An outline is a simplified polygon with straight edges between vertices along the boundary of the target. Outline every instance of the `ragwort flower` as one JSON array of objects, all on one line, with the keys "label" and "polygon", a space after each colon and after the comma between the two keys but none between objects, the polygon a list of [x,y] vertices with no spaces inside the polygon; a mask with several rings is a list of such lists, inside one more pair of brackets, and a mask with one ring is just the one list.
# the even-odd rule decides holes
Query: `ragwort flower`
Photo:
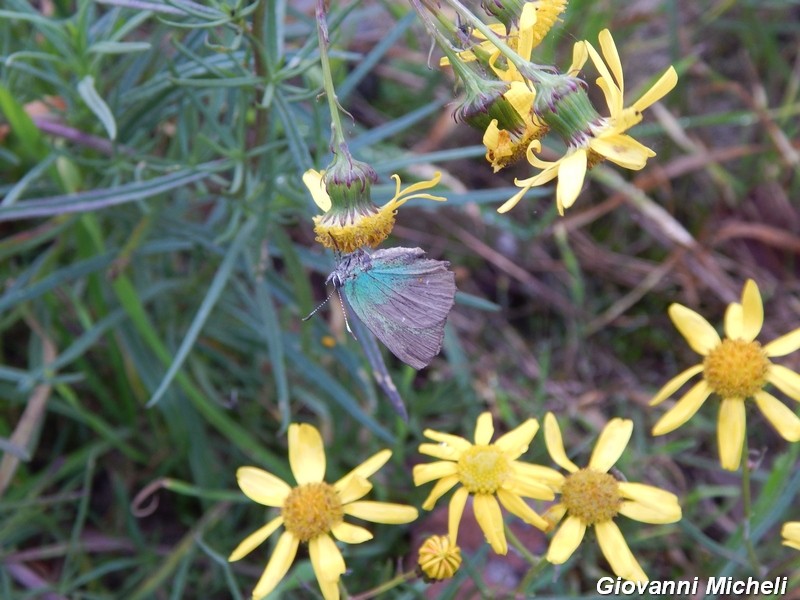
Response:
[{"label": "ragwort flower", "polygon": [[421,198],[437,201],[446,201],[444,197],[421,192],[437,185],[442,177],[438,171],[431,180],[417,183],[401,190],[400,177],[395,174],[396,189],[394,197],[379,209],[371,200],[371,186],[377,179],[377,175],[369,165],[354,159],[345,151],[335,154],[333,162],[327,171],[307,170],[303,176],[303,181],[323,214],[313,217],[316,240],[327,248],[346,254],[364,246],[375,247],[387,238],[393,227],[397,209],[410,199]]},{"label": "ragwort flower", "polygon": [[633,421],[617,418],[610,420],[599,436],[587,467],[580,469],[567,457],[558,424],[553,414],[549,412],[545,417],[545,439],[548,451],[555,462],[570,473],[562,479],[560,502],[550,508],[544,516],[553,527],[566,516],[550,543],[545,559],[554,564],[564,564],[580,544],[588,527],[594,527],[600,549],[616,575],[628,580],[644,582],[648,579],[627,544],[614,518],[620,515],[642,522],[654,524],[673,523],[681,519],[681,510],[675,495],[650,485],[619,481],[608,472],[625,450],[633,429]]},{"label": "ragwort flower", "polygon": [[788,522],[783,525],[781,534],[784,539],[782,543],[786,546],[799,550],[800,550],[800,521]]},{"label": "ragwort flower", "polygon": [[440,459],[439,461],[415,466],[413,472],[414,483],[418,486],[439,479],[423,505],[424,509],[431,510],[438,499],[456,485],[461,484],[450,499],[448,528],[450,541],[456,544],[459,525],[468,497],[473,496],[473,508],[477,522],[495,552],[502,555],[507,554],[507,543],[499,504],[527,523],[542,529],[548,525],[522,498],[549,500],[554,498],[552,486],[560,481],[561,475],[556,471],[547,467],[525,463],[517,460],[528,448],[539,427],[536,419],[530,419],[490,444],[494,431],[491,414],[485,411],[477,420],[473,444],[461,437],[427,429],[423,434],[438,443],[422,443],[418,449],[421,453]]},{"label": "ragwort flower", "polygon": [[331,536],[342,542],[356,544],[369,540],[373,536],[367,529],[344,521],[346,515],[377,523],[398,524],[411,522],[417,518],[417,510],[411,506],[360,500],[373,488],[367,479],[383,466],[392,454],[388,449],[378,452],[335,483],[329,484],[324,481],[326,459],[321,437],[317,429],[308,424],[291,424],[288,431],[289,445],[289,461],[297,486],[292,487],[277,476],[255,467],[240,467],[237,472],[238,485],[250,499],[260,504],[281,509],[281,514],[243,540],[230,556],[228,561],[237,561],[255,549],[283,524],[285,531],[281,534],[266,568],[252,593],[253,600],[260,599],[274,589],[290,568],[301,542],[307,544],[312,565],[325,600],[339,599],[339,579],[346,569],[344,558]]},{"label": "ragwort flower", "polygon": [[522,189],[497,210],[502,213],[512,209],[530,189],[557,179],[556,198],[559,214],[563,215],[565,210],[572,206],[580,192],[587,170],[606,159],[627,169],[640,170],[655,153],[624,132],[642,120],[643,111],[668,93],[677,84],[677,73],[671,66],[649,90],[629,107],[624,107],[623,100],[624,95],[623,72],[617,49],[609,30],[603,30],[599,36],[602,58],[589,42],[579,42],[575,45],[572,64],[568,73],[577,73],[589,56],[600,74],[596,82],[603,92],[609,113],[609,117],[601,117],[592,109],[584,90],[580,88],[546,94],[540,88],[537,100],[537,113],[543,121],[562,136],[567,144],[567,150],[564,156],[552,162],[542,160],[537,155],[541,150],[541,142],[535,141],[529,146],[527,154],[529,162],[541,172],[527,179],[514,181]]},{"label": "ragwort flower", "polygon": [[735,471],[739,468],[746,431],[745,399],[752,398],[766,418],[784,439],[793,442],[800,441],[800,420],[793,411],[764,389],[769,382],[796,401],[800,402],[800,375],[784,366],[773,363],[768,359],[786,355],[800,349],[800,327],[764,346],[755,340],[763,326],[763,306],[759,290],[754,280],[748,280],[743,289],[740,303],[731,303],[726,310],[724,325],[726,337],[722,340],[712,325],[697,313],[679,304],[672,304],[668,310],[670,318],[693,350],[705,358],[703,362],[684,371],[668,382],[649,403],[654,407],[672,395],[695,375],[702,373],[703,379],[692,387],[654,426],[652,435],[663,435],[676,429],[688,421],[712,393],[718,395],[721,399],[717,431],[720,459],[722,468]]}]

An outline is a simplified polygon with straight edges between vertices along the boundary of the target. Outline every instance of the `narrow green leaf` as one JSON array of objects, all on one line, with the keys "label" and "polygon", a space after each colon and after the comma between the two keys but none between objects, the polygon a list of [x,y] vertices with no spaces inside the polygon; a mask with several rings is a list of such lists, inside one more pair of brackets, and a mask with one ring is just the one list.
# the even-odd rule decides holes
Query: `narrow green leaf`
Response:
[{"label": "narrow green leaf", "polygon": [[150,50],[152,46],[147,42],[126,42],[100,41],[89,47],[88,52],[98,54],[126,54]]},{"label": "narrow green leaf", "polygon": [[100,121],[106,130],[108,137],[112,140],[116,140],[117,130],[116,122],[110,109],[106,103],[98,93],[94,84],[94,78],[88,75],[80,81],[77,87],[78,93],[90,109]]}]

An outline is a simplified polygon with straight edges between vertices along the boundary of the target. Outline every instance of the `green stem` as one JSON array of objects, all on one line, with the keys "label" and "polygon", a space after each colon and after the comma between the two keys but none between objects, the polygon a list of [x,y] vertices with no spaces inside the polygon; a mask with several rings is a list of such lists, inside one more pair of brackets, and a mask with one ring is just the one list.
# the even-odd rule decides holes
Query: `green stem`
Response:
[{"label": "green stem", "polygon": [[[265,28],[267,2],[262,0],[256,7],[253,14],[253,21],[252,30],[250,36],[254,53],[254,66],[257,77],[264,81],[265,87],[269,71],[266,57]],[[257,148],[263,145],[266,141],[268,126],[269,112],[263,107],[259,101],[256,107],[255,136],[253,147]],[[252,162],[257,163],[260,157],[254,157]]]},{"label": "green stem", "polygon": [[533,555],[522,543],[518,538],[506,524],[504,524],[505,535],[511,544],[513,546],[518,550],[525,560],[535,567],[542,562],[541,559]]},{"label": "green stem", "polygon": [[743,516],[743,539],[749,560],[757,576],[761,575],[761,566],[754,548],[750,535],[750,531],[752,507],[750,474],[749,456],[747,440],[745,439],[743,449],[742,488]]},{"label": "green stem", "polygon": [[332,74],[328,52],[330,42],[326,16],[325,0],[317,0],[316,11],[316,17],[320,59],[323,77],[323,86],[330,110],[332,137],[331,144],[333,151],[346,143],[340,113],[340,105],[337,98],[333,82]]},{"label": "green stem", "polygon": [[386,582],[372,589],[357,595],[350,597],[350,600],[368,600],[377,597],[382,594],[407,581],[409,581],[417,577],[416,571],[412,570],[398,575]]},{"label": "green stem", "polygon": [[464,83],[465,87],[471,92],[477,95],[482,91],[480,83],[480,78],[468,67],[463,63],[449,41],[442,33],[437,25],[431,20],[431,16],[428,10],[425,10],[418,0],[412,0],[411,3],[428,31],[432,35],[442,51],[450,61],[450,65]]},{"label": "green stem", "polygon": [[525,77],[530,79],[535,85],[549,84],[554,77],[554,75],[546,73],[544,67],[534,64],[529,61],[524,59],[512,49],[483,22],[458,0],[444,0],[449,4],[476,29],[482,33],[488,40],[492,42],[497,48],[517,69],[520,73],[524,73]]}]

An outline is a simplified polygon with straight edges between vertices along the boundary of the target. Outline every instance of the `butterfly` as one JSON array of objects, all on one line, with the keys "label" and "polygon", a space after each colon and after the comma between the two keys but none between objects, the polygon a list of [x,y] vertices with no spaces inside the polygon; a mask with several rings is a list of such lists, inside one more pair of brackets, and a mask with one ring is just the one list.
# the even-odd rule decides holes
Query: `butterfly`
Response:
[{"label": "butterfly", "polygon": [[425,368],[441,350],[444,334],[444,325],[454,302],[456,290],[454,273],[449,268],[449,262],[425,258],[425,252],[419,248],[389,248],[370,252],[360,249],[343,256],[337,266],[327,279],[325,284],[332,284],[342,299],[343,306],[349,306],[351,310],[382,343],[398,358],[416,369]]}]

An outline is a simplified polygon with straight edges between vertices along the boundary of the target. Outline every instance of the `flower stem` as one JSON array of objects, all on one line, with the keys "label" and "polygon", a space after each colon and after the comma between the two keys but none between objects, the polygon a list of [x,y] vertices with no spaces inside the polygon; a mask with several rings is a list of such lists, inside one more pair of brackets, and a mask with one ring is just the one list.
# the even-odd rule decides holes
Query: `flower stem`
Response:
[{"label": "flower stem", "polygon": [[518,550],[525,560],[535,567],[542,561],[531,553],[522,543],[519,539],[508,526],[507,524],[504,524],[505,535],[512,545]]},{"label": "flower stem", "polygon": [[535,84],[540,85],[544,83],[549,83],[554,76],[546,72],[546,68],[540,65],[533,64],[529,61],[524,59],[512,49],[489,27],[458,0],[444,0],[449,4],[465,19],[476,29],[482,33],[515,67]]},{"label": "flower stem", "polygon": [[442,33],[437,25],[432,21],[430,13],[420,4],[419,0],[411,0],[411,3],[428,31],[434,38],[440,48],[450,61],[450,65],[462,81],[468,90],[478,95],[481,91],[480,80],[474,72],[464,64],[447,39]]},{"label": "flower stem", "polygon": [[317,0],[316,9],[316,17],[319,46],[320,60],[323,78],[323,86],[328,103],[331,117],[331,128],[332,132],[331,147],[333,151],[346,143],[340,113],[341,106],[338,101],[334,87],[328,51],[330,41],[326,16],[325,0]]},{"label": "flower stem", "polygon": [[757,576],[761,575],[762,569],[754,548],[750,534],[750,530],[752,507],[750,473],[749,454],[747,441],[745,437],[743,449],[743,459],[742,478],[741,482],[742,488],[743,516],[743,539],[749,560]]},{"label": "flower stem", "polygon": [[386,582],[372,589],[357,595],[351,596],[349,600],[368,600],[376,597],[407,581],[410,581],[418,576],[416,571],[412,570],[398,575]]}]

